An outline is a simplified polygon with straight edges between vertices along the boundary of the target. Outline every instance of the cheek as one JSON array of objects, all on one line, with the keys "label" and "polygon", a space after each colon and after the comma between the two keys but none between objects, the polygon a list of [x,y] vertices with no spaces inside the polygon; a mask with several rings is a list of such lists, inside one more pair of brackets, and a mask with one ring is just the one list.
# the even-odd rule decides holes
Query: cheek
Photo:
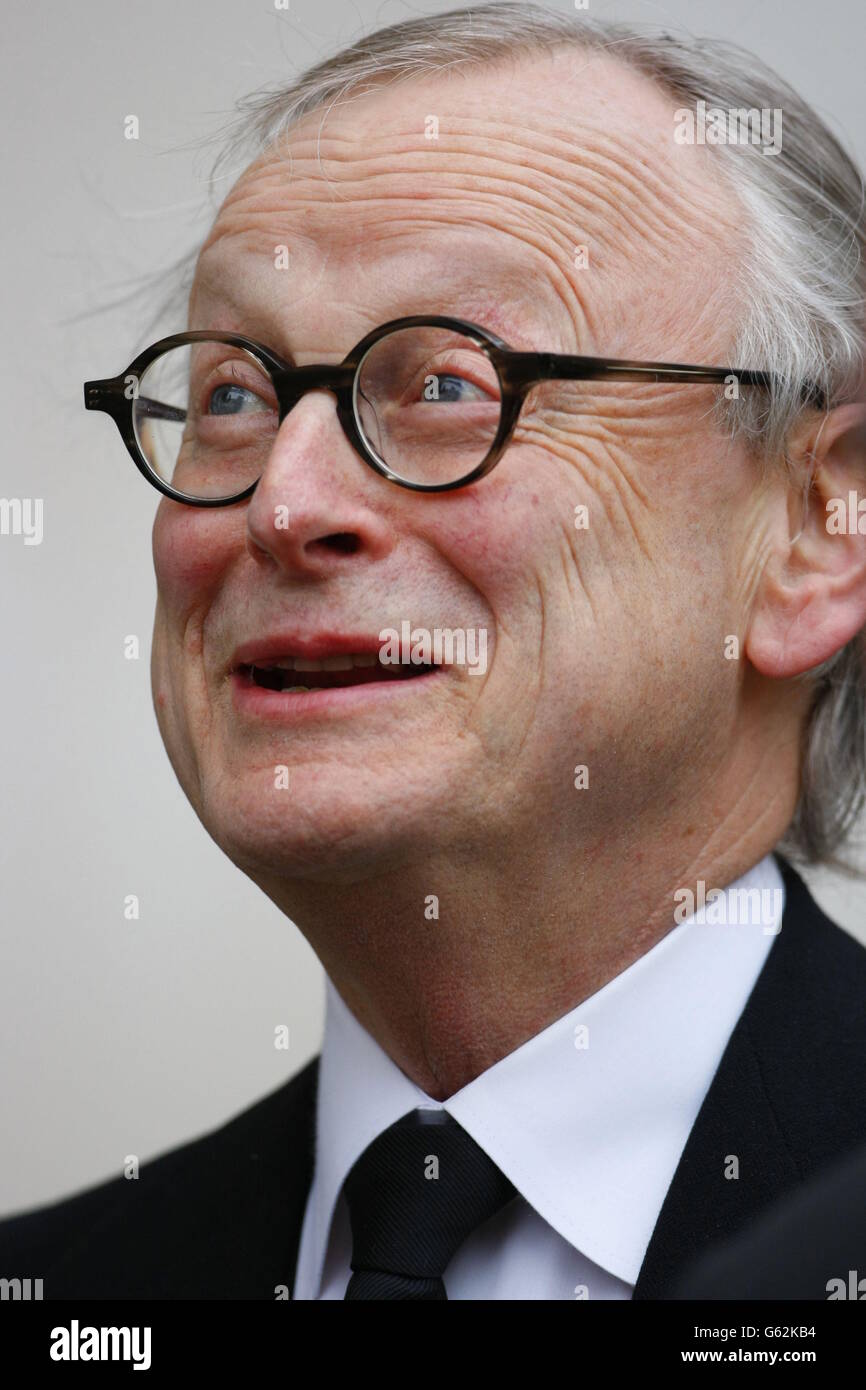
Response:
[{"label": "cheek", "polygon": [[157,511],[152,534],[152,553],[157,582],[157,596],[151,656],[151,682],[153,703],[163,741],[182,785],[195,804],[195,750],[200,741],[201,721],[206,719],[206,701],[202,665],[204,624],[243,540],[243,519],[167,501]]},{"label": "cheek", "polygon": [[527,575],[543,567],[550,550],[551,540],[561,528],[555,498],[551,497],[549,479],[542,474],[540,484],[529,468],[520,473],[509,458],[510,468],[501,463],[498,470],[471,489],[427,506],[430,514],[436,511],[429,534],[433,547],[496,608],[496,600],[527,584]]},{"label": "cheek", "polygon": [[158,509],[153,527],[152,554],[160,601],[165,613],[183,614],[208,600],[219,585],[232,558],[237,552],[243,533],[243,520],[217,511],[189,508],[166,499]]}]

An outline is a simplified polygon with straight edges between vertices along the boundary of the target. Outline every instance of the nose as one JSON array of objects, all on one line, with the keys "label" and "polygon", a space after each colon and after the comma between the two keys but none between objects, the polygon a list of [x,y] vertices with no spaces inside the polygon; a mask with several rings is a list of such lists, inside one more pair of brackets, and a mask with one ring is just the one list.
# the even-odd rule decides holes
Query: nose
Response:
[{"label": "nose", "polygon": [[385,513],[383,490],[390,485],[367,468],[344,436],[336,416],[334,395],[328,390],[313,390],[304,395],[283,418],[260,479],[247,507],[246,548],[259,564],[274,566],[299,578],[325,578],[366,561],[382,559],[393,549],[394,537]]}]

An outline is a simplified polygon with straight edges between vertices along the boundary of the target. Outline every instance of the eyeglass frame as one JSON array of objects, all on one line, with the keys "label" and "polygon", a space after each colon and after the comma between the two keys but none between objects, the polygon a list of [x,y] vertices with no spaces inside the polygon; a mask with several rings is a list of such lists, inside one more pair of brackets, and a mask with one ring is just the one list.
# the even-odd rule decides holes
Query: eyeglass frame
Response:
[{"label": "eyeglass frame", "polygon": [[[137,468],[156,489],[173,500],[197,507],[231,506],[251,496],[263,475],[237,494],[224,498],[194,498],[161,479],[147,462],[137,440],[133,413],[138,389],[129,395],[129,378],[137,383],[154,360],[175,347],[206,340],[237,346],[257,359],[271,380],[278,401],[280,426],[296,403],[310,390],[327,389],[335,393],[337,415],[346,438],[361,458],[374,472],[399,486],[416,492],[441,493],[464,488],[488,474],[500,459],[512,435],[529,388],[546,380],[608,380],[669,382],[687,384],[729,384],[732,378],[739,384],[771,388],[779,381],[773,373],[758,370],[725,368],[517,350],[490,331],[461,318],[438,315],[415,315],[391,320],[368,332],[337,365],[317,363],[294,367],[265,345],[240,334],[207,330],[192,330],[164,337],[139,353],[125,370],[115,377],[84,382],[84,408],[111,415]],[[358,423],[355,406],[360,370],[369,350],[382,338],[402,329],[427,326],[447,328],[471,340],[484,351],[496,371],[500,389],[500,421],[487,455],[467,474],[451,483],[417,484],[395,474],[367,441]],[[801,387],[804,404],[824,408],[822,390],[809,381]]]}]

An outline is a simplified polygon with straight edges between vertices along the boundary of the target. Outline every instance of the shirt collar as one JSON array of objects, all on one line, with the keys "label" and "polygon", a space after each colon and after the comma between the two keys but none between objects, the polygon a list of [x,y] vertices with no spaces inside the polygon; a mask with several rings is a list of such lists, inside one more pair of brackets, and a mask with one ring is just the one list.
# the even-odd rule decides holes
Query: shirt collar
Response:
[{"label": "shirt collar", "polygon": [[[326,976],[326,1022],[317,1093],[316,1162],[299,1255],[297,1297],[318,1295],[334,1207],[346,1176],[361,1153],[388,1126],[414,1107],[444,1108],[471,1134],[541,1217],[584,1255],[627,1283],[635,1284],[654,1225],[687,1139],[729,1039],[781,925],[785,887],[775,860],[769,855],[706,907],[672,928],[657,944],[593,995],[441,1103],[431,1098],[402,1072],[352,1014]],[[762,892],[762,916],[742,921],[743,891]]]}]

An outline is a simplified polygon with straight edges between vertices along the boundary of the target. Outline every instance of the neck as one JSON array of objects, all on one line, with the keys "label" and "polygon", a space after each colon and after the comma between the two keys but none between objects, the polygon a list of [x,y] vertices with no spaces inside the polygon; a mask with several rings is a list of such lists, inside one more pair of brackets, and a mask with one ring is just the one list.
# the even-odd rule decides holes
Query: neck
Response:
[{"label": "neck", "polygon": [[[704,830],[693,813],[680,826],[656,823],[656,834],[637,816],[619,834],[601,835],[576,851],[554,836],[495,846],[495,853],[433,857],[346,886],[256,877],[256,881],[303,931],[347,1006],[397,1065],[430,1096],[442,1101],[597,991],[657,943],[674,925],[675,891],[703,879],[708,887],[726,887],[761,859],[781,836],[793,810],[791,790],[768,798],[764,781],[757,806],[747,794],[720,800],[733,808],[726,819]],[[701,803],[708,817],[719,804],[719,787]]]},{"label": "neck", "polygon": [[612,788],[610,802],[573,800],[544,807],[531,796],[517,823],[488,843],[475,836],[403,857],[398,867],[332,876],[330,881],[254,873],[252,877],[305,934],[346,1005],[387,1054],[429,1097],[444,1100],[606,985],[675,927],[676,891],[703,883],[725,889],[774,848],[792,819],[798,795],[801,730],[808,694],[748,674],[736,729],[720,725],[714,745],[706,741],[681,758],[673,781],[633,769],[618,788],[614,770],[600,782]]}]

